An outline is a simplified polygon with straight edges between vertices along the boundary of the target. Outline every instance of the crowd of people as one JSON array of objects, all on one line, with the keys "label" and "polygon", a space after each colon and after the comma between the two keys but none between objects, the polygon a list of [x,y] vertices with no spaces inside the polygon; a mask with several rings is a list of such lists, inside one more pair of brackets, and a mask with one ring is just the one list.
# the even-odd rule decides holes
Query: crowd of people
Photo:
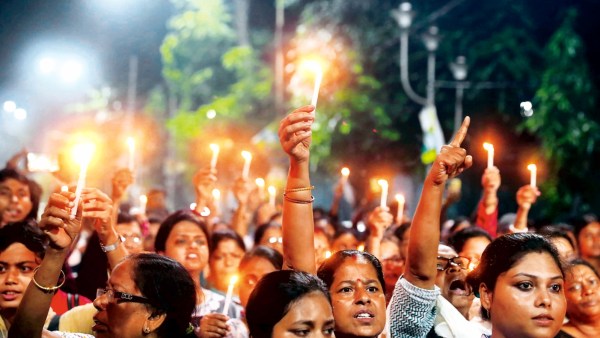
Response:
[{"label": "crowd of people", "polygon": [[[389,207],[379,205],[353,219],[354,226],[344,227],[338,216],[342,186],[338,186],[330,212],[315,208],[309,166],[314,106],[304,106],[293,111],[280,122],[279,136],[282,149],[289,157],[290,165],[280,210],[264,200],[261,190],[245,177],[231,183],[237,204],[229,223],[223,222],[211,192],[219,174],[211,167],[200,169],[192,181],[196,194],[195,209],[185,208],[172,212],[166,208],[164,191],[150,190],[146,210],[134,213],[126,207],[127,189],[134,183],[133,173],[126,168],[113,173],[111,193],[87,186],[77,195],[75,186],[52,192],[42,213],[38,211],[43,189],[11,160],[0,172],[0,338],[12,337],[201,337],[210,338],[233,337],[362,337],[600,337],[600,224],[593,215],[585,215],[567,224],[550,224],[534,229],[528,229],[528,212],[541,192],[531,184],[519,188],[516,197],[518,208],[513,218],[499,217],[497,191],[501,184],[500,171],[493,166],[482,174],[482,196],[471,218],[446,219],[448,205],[456,200],[456,189],[447,189],[449,181],[471,167],[473,159],[461,145],[469,132],[470,119],[466,117],[453,139],[441,149],[424,181],[422,193],[412,219],[405,213],[401,219],[394,218]],[[365,234],[355,231],[358,221],[368,225]]]}]

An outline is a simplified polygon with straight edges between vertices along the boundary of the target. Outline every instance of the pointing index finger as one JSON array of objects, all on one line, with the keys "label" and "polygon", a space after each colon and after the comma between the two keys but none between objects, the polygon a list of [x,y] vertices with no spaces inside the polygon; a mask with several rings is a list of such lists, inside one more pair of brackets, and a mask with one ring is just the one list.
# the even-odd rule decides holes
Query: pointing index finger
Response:
[{"label": "pointing index finger", "polygon": [[462,143],[466,137],[470,123],[470,117],[466,116],[463,121],[462,125],[461,126],[450,143],[450,145],[456,147],[460,147]]}]

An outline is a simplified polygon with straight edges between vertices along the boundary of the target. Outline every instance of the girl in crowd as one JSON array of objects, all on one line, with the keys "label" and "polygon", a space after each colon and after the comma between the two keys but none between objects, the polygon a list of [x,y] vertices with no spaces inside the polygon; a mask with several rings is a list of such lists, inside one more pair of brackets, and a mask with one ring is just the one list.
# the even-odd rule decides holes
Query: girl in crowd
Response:
[{"label": "girl in crowd", "polygon": [[194,325],[198,326],[197,333],[201,337],[230,335],[243,337],[247,336],[247,331],[241,320],[242,309],[239,305],[231,304],[226,315],[220,313],[224,310],[225,296],[200,287],[200,275],[207,266],[209,259],[209,235],[206,225],[193,211],[185,209],[174,212],[162,223],[156,235],[155,246],[157,253],[162,254],[181,263],[191,276],[196,286],[196,297],[198,301],[194,315]]},{"label": "girl in crowd", "polygon": [[251,336],[257,338],[304,337],[327,338],[334,337],[334,322],[331,301],[327,288],[322,281],[310,274],[298,271],[284,270],[269,273],[261,279],[250,296],[247,307],[247,320]]},{"label": "girl in crowd", "polygon": [[[190,335],[189,323],[195,303],[194,283],[183,267],[173,260],[154,254],[139,254],[130,256],[116,265],[107,284],[107,289],[98,289],[98,296],[93,303],[99,312],[94,316],[96,337],[126,338],[157,337],[184,337]],[[94,219],[104,224],[111,224],[111,215],[110,208],[98,209],[99,202],[84,198],[81,212],[73,220],[70,216],[70,208],[73,207],[74,193],[64,192],[52,195],[39,226],[48,234],[50,242],[41,265],[36,270],[24,296],[14,321],[9,332],[10,337],[22,337],[33,338],[42,336],[44,322],[52,296],[59,287],[61,268],[68,254],[69,249],[81,227],[82,218]],[[43,337],[88,337],[88,335],[68,334],[45,331]]]},{"label": "girl in crowd", "polygon": [[528,233],[518,233],[501,236],[491,243],[483,253],[480,264],[468,275],[468,281],[474,289],[479,290],[482,316],[492,322],[492,338],[512,337],[554,337],[561,328],[566,313],[566,303],[564,291],[564,275],[557,250],[549,241],[540,235]]},{"label": "girl in crowd", "polygon": [[570,262],[566,275],[565,286],[565,293],[567,301],[567,316],[569,320],[556,337],[561,338],[600,337],[600,276],[589,263],[581,259],[576,259]]},{"label": "girl in crowd", "polygon": [[17,222],[29,219],[36,219],[42,191],[41,187],[35,182],[13,169],[4,168],[0,172],[0,195],[8,198],[9,202],[3,213],[2,217],[0,217],[0,227],[11,222]]},{"label": "girl in crowd", "polygon": [[239,265],[238,271],[239,277],[239,295],[241,303],[244,308],[247,306],[248,299],[255,287],[257,283],[265,275],[271,272],[281,270],[283,263],[283,256],[276,250],[266,246],[256,246],[244,255]]},{"label": "girl in crowd", "polygon": [[[313,274],[316,274],[314,238],[314,223],[312,209],[313,200],[309,175],[309,158],[311,138],[311,127],[314,120],[314,106],[305,106],[297,109],[282,120],[279,130],[279,136],[282,147],[290,159],[290,165],[283,203],[283,233],[284,267]],[[323,276],[331,295],[334,312],[336,337],[376,337],[383,331],[385,323],[385,305],[384,282],[379,261],[369,253],[354,251],[340,251],[324,263],[319,271],[319,275]]]},{"label": "girl in crowd", "polygon": [[226,229],[213,232],[210,238],[210,246],[209,261],[210,273],[206,281],[210,290],[224,294],[227,292],[231,277],[237,273],[239,264],[245,252],[245,245],[242,238],[233,230]]}]

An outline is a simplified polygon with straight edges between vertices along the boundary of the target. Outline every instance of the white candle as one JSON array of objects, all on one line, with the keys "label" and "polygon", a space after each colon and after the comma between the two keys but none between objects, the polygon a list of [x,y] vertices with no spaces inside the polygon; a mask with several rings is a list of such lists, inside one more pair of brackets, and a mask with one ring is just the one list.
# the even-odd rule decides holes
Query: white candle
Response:
[{"label": "white candle", "polygon": [[218,145],[216,144],[210,144],[210,147],[213,153],[212,156],[210,164],[211,168],[211,170],[214,169],[216,169],[216,166],[220,149]]},{"label": "white candle", "polygon": [[269,202],[271,206],[275,207],[276,188],[273,186],[269,186],[268,188],[269,198]]},{"label": "white candle", "polygon": [[260,190],[264,189],[265,185],[265,182],[263,178],[257,178],[255,181],[256,184],[258,188],[262,189]]},{"label": "white candle", "polygon": [[71,219],[75,218],[77,213],[79,201],[80,201],[82,191],[85,186],[86,176],[87,172],[87,168],[91,159],[92,154],[94,150],[94,145],[90,144],[84,144],[78,146],[75,150],[75,155],[78,160],[79,158],[80,165],[80,169],[78,181],[75,193],[75,197],[74,206],[71,210]]},{"label": "white candle", "polygon": [[222,313],[223,315],[227,315],[232,299],[233,294],[233,290],[238,278],[237,275],[235,275],[231,277],[226,296]]},{"label": "white candle", "polygon": [[387,206],[388,188],[388,183],[386,180],[380,179],[378,182],[378,183],[381,187],[382,191],[381,196],[381,200],[380,205],[382,208]]},{"label": "white candle", "polygon": [[486,143],[483,144],[484,149],[487,151],[488,155],[488,157],[487,168],[491,168],[493,167],[494,155],[494,148],[492,144],[486,142]]},{"label": "white candle", "polygon": [[395,197],[398,203],[398,208],[397,212],[396,221],[397,224],[402,224],[404,206],[405,204],[405,199],[404,195],[400,194],[396,194],[396,196]]},{"label": "white candle", "polygon": [[317,110],[316,109],[318,98],[321,83],[322,79],[322,70],[320,66],[316,63],[314,64],[315,76],[315,83],[313,91],[313,93],[311,101],[311,105],[315,107],[315,111]]},{"label": "white candle", "polygon": [[537,183],[537,166],[534,164],[529,164],[527,168],[530,170],[530,184],[532,187],[536,187]]},{"label": "white candle", "polygon": [[219,202],[221,195],[220,190],[216,188],[214,190],[213,188],[212,195],[215,202]]},{"label": "white candle", "polygon": [[147,196],[146,195],[142,195],[139,197],[140,207],[140,213],[141,215],[145,215],[146,213],[147,200]]},{"label": "white candle", "polygon": [[128,167],[131,172],[135,171],[134,170],[135,152],[135,141],[133,137],[128,137],[127,140],[128,150],[129,148]]},{"label": "white candle", "polygon": [[244,159],[245,160],[243,169],[242,174],[243,179],[248,179],[250,166],[252,158],[252,154],[250,152],[246,151],[242,151],[241,154]]}]

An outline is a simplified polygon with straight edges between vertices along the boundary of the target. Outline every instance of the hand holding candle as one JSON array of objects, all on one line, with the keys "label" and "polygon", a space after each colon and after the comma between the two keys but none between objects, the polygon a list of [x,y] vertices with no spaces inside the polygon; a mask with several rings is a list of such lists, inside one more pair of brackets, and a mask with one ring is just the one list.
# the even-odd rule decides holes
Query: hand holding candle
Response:
[{"label": "hand holding candle", "polygon": [[537,166],[534,164],[529,164],[527,168],[530,172],[530,184],[532,187],[536,187],[537,185]]},{"label": "hand holding candle", "polygon": [[396,223],[399,225],[402,224],[403,216],[403,212],[405,203],[405,199],[404,195],[400,194],[396,194],[395,197],[398,203],[398,207],[396,219]]},{"label": "hand holding candle", "polygon": [[488,168],[492,168],[494,164],[493,165],[494,159],[494,148],[492,144],[486,142],[486,143],[483,144],[484,149],[486,150],[488,154],[487,167]]},{"label": "hand holding candle", "polygon": [[248,179],[250,166],[252,159],[252,155],[250,152],[246,151],[242,151],[241,154],[245,161],[244,160],[244,165],[243,169],[242,174],[243,179],[246,180]]},{"label": "hand holding candle", "polygon": [[222,313],[223,315],[227,315],[232,301],[233,293],[234,288],[236,283],[237,283],[238,277],[237,275],[233,275],[230,279],[230,283],[229,283],[224,303],[224,305]]},{"label": "hand holding candle", "polygon": [[127,143],[129,152],[128,161],[128,169],[132,172],[134,171],[135,155],[135,140],[132,136],[127,138]]},{"label": "hand holding candle", "polygon": [[382,192],[381,193],[381,198],[380,207],[384,208],[387,207],[388,187],[388,182],[385,180],[381,179],[377,181],[379,182],[378,183],[381,187]]},{"label": "hand holding candle", "polygon": [[211,162],[210,163],[211,169],[216,169],[217,162],[220,149],[218,145],[216,144],[210,144],[210,147],[213,153],[212,154]]}]

